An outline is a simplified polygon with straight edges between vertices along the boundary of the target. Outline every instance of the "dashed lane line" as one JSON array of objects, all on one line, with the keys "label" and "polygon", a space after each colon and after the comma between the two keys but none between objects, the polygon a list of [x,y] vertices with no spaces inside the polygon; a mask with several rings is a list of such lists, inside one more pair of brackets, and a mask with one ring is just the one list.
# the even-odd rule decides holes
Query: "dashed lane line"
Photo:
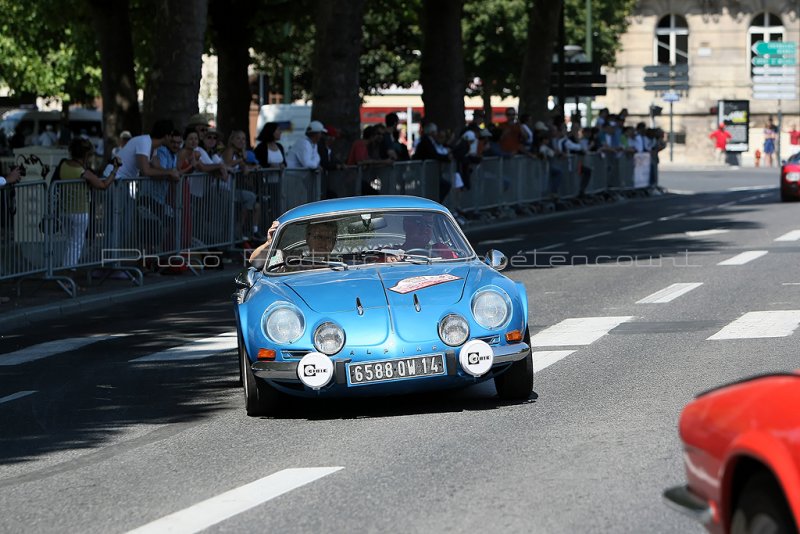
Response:
[{"label": "dashed lane line", "polygon": [[27,391],[22,391],[11,394],[4,397],[0,398],[0,404],[1,404],[22,398],[33,394],[37,392],[36,390],[25,390]]},{"label": "dashed lane line", "polygon": [[791,242],[800,240],[800,230],[793,230],[775,239],[774,241],[779,242]]},{"label": "dashed lane line", "polygon": [[537,373],[570,355],[577,351],[574,350],[564,350],[560,351],[534,351],[532,352],[534,372]]},{"label": "dashed lane line", "polygon": [[590,344],[604,336],[617,326],[634,318],[633,316],[620,316],[616,317],[599,317],[573,318],[567,319],[545,329],[531,337],[531,347],[581,346]]},{"label": "dashed lane line", "polygon": [[131,360],[129,362],[148,362],[171,361],[192,360],[203,359],[227,351],[235,349],[237,346],[236,331],[231,331],[216,336],[199,339],[184,345],[179,346]]},{"label": "dashed lane line", "polygon": [[343,469],[343,467],[321,467],[319,468],[297,468],[284,470],[221,494],[132,530],[127,534],[154,534],[167,532],[171,533],[192,534],[198,532],[257,506],[288,492]]},{"label": "dashed lane line", "polygon": [[94,335],[77,338],[70,338],[51,341],[28,347],[10,353],[0,354],[0,366],[10,366],[22,364],[60,354],[73,351],[92,344],[112,339],[128,336],[130,334],[124,333],[122,334]]},{"label": "dashed lane line", "polygon": [[603,231],[605,232],[601,232],[587,236],[581,237],[582,238],[577,238],[573,241],[577,242],[580,242],[590,240],[599,237],[611,234],[613,232],[609,231]]},{"label": "dashed lane line", "polygon": [[667,221],[685,216],[687,214],[685,213],[679,213],[671,215],[658,218],[658,221]]},{"label": "dashed lane line", "polygon": [[702,283],[675,283],[636,302],[638,304],[667,303],[703,285]]},{"label": "dashed lane line", "polygon": [[730,266],[743,265],[763,256],[767,254],[769,251],[759,250],[754,251],[747,251],[739,254],[733,257],[718,263],[717,265],[724,266]]},{"label": "dashed lane line", "polygon": [[646,221],[642,222],[626,226],[619,228],[619,231],[624,231],[642,227],[648,225],[653,224],[653,221]]},{"label": "dashed lane line", "polygon": [[718,332],[706,339],[714,340],[787,337],[791,335],[800,323],[800,310],[781,310],[779,311],[768,311],[748,312],[724,327]]}]

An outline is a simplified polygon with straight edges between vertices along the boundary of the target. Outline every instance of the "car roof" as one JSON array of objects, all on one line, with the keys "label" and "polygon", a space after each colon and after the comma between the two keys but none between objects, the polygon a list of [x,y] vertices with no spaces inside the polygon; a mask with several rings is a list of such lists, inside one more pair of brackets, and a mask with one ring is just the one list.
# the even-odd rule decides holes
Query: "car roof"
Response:
[{"label": "car roof", "polygon": [[333,213],[374,210],[409,209],[432,210],[448,214],[448,209],[436,202],[422,197],[393,195],[372,195],[360,197],[351,197],[325,200],[305,204],[287,211],[278,218],[279,222],[284,223],[297,219]]}]

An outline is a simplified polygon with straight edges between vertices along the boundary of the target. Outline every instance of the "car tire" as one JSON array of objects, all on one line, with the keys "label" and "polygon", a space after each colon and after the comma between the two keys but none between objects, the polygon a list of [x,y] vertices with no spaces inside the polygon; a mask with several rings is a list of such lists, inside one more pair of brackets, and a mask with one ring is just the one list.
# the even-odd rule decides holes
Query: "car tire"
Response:
[{"label": "car tire", "polygon": [[755,534],[759,533],[788,534],[798,532],[782,490],[771,474],[764,472],[758,472],[749,478],[745,484],[739,496],[732,517],[730,534]]},{"label": "car tire", "polygon": [[[532,350],[526,357],[511,364],[510,368],[494,378],[495,385],[498,396],[504,400],[527,400],[530,396],[532,392],[534,377],[532,354]],[[523,340],[530,348],[530,335],[527,329]]]},{"label": "car tire", "polygon": [[243,372],[243,381],[246,411],[248,416],[259,416],[268,415],[276,413],[279,405],[281,394],[267,383],[255,376],[250,366],[250,363],[243,345],[240,351],[240,366]]},{"label": "car tire", "polygon": [[788,202],[792,200],[792,197],[788,194],[781,190],[780,197],[782,202]]},{"label": "car tire", "polygon": [[237,356],[239,371],[239,375],[238,379],[237,386],[242,387],[244,378],[243,355],[245,351],[243,337],[241,333],[237,331]]}]

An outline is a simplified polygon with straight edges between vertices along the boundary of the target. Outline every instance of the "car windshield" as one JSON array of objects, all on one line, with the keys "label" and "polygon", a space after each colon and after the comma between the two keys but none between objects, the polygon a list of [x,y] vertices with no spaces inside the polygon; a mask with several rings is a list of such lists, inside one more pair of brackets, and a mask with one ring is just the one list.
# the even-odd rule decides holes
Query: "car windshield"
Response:
[{"label": "car windshield", "polygon": [[795,164],[800,163],[800,152],[797,153],[789,157],[788,162],[788,163],[792,163]]},{"label": "car windshield", "polygon": [[474,252],[450,217],[435,211],[398,210],[394,211],[366,212],[304,220],[287,224],[280,229],[266,265],[267,272],[279,273],[303,271],[313,269],[346,269],[381,263],[430,263],[465,259],[473,256]]}]

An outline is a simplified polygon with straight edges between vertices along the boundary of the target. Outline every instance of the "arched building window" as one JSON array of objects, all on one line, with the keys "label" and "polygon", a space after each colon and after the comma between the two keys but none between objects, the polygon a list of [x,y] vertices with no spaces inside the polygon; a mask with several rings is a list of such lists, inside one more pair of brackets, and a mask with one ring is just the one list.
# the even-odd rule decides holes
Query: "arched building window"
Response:
[{"label": "arched building window", "polygon": [[758,14],[754,17],[748,30],[748,40],[751,60],[757,55],[752,51],[752,47],[756,42],[763,41],[767,42],[774,41],[784,41],[785,29],[782,24],[779,16],[768,12]]},{"label": "arched building window", "polygon": [[683,16],[677,15],[667,15],[661,18],[656,28],[654,48],[654,60],[656,64],[683,64],[688,63],[688,40],[689,32],[686,20]]}]

